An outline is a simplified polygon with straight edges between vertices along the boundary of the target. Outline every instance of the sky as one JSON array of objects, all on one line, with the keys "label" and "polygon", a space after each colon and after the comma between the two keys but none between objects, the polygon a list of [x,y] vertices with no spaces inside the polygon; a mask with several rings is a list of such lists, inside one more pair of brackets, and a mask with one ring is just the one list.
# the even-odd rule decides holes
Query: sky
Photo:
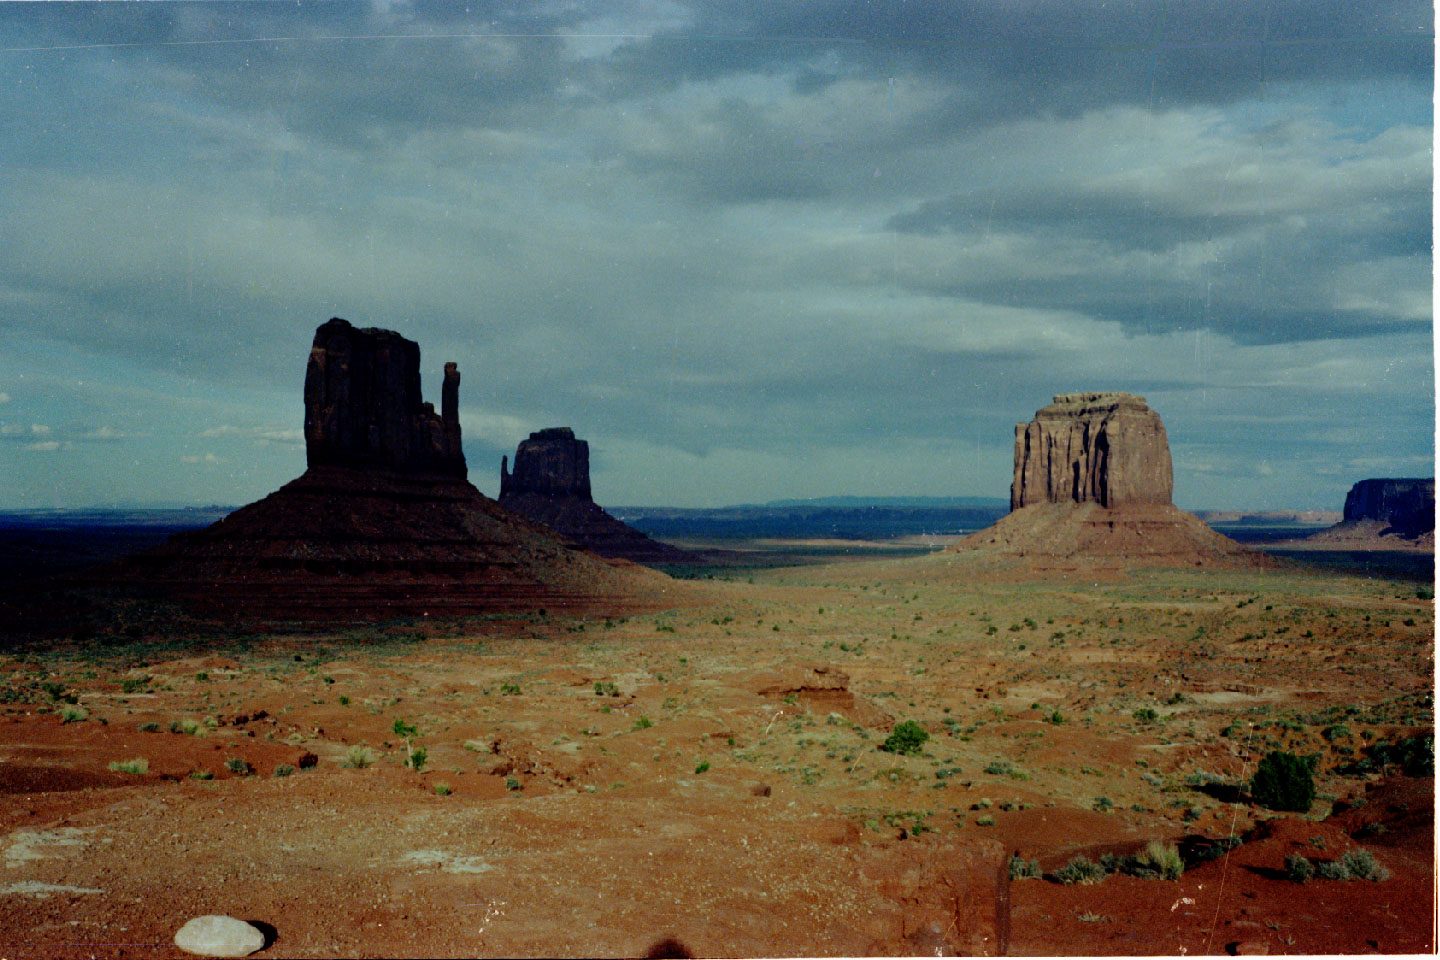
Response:
[{"label": "sky", "polygon": [[1014,427],[1062,392],[1121,389],[1146,396],[1170,434],[1177,505],[1190,508],[1339,508],[1350,485],[1369,476],[1433,476],[1435,424],[1432,268],[1434,13],[1427,3],[1374,0],[1010,0],[1004,1],[628,0],[429,3],[0,3],[0,509],[251,502],[304,471],[302,379],[314,328],[333,315],[419,341],[426,396],[437,402],[443,362],[459,364],[461,417],[472,483],[495,496],[500,458],[533,430],[565,425],[590,442],[594,496],[603,505],[709,506],[831,495],[1009,496]]}]

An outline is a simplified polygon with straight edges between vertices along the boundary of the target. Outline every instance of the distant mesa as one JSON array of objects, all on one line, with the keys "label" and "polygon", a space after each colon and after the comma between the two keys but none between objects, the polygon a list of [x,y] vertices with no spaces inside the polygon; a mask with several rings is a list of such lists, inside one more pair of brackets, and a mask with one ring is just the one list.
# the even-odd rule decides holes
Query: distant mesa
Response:
[{"label": "distant mesa", "polygon": [[1173,477],[1167,434],[1159,417],[1140,396],[1119,392],[1087,392],[1058,395],[1029,422],[1016,425],[1010,514],[988,528],[966,537],[952,548],[1051,558],[1110,557],[1189,565],[1231,561],[1250,556],[1247,550],[1171,504]]},{"label": "distant mesa", "polygon": [[604,556],[644,564],[696,562],[694,554],[655,540],[620,521],[593,502],[591,491],[588,442],[576,438],[571,427],[557,427],[536,431],[517,446],[513,473],[509,470],[508,457],[502,457],[499,505],[555,532],[569,545]]},{"label": "distant mesa", "polygon": [[668,587],[668,578],[632,567],[622,568],[571,549],[551,532],[512,515],[467,482],[458,414],[459,373],[453,363],[445,365],[440,415],[421,398],[418,345],[390,330],[356,327],[337,317],[317,328],[306,371],[304,397],[307,469],[298,479],[202,530],[178,535],[161,546],[122,560],[111,571],[113,578],[153,586],[204,612],[254,619],[323,620],[457,614],[543,606],[551,609],[582,608]]},{"label": "distant mesa", "polygon": [[1390,549],[1434,551],[1436,510],[1434,478],[1374,478],[1360,481],[1353,485],[1345,499],[1341,523],[1284,546],[1322,549],[1353,550]]}]

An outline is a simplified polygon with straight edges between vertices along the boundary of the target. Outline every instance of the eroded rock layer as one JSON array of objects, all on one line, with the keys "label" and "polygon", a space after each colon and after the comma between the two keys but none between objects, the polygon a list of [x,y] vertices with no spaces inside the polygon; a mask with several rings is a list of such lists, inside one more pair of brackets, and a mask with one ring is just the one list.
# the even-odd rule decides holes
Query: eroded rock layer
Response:
[{"label": "eroded rock layer", "polygon": [[1011,492],[1011,510],[1041,503],[1096,503],[1103,507],[1142,503],[1170,504],[1172,492],[1172,467],[1165,430],[1159,416],[1146,405],[1144,398],[1121,392],[1094,392],[1056,395],[1052,404],[1040,409],[1030,423],[1016,425],[1014,471]]},{"label": "eroded rock layer", "polygon": [[687,551],[656,541],[605,512],[591,497],[588,442],[576,439],[570,427],[539,430],[518,445],[513,474],[508,468],[508,458],[502,458],[500,504],[506,509],[556,532],[567,544],[607,557],[624,559],[643,564],[688,563],[694,559]]},{"label": "eroded rock layer", "polygon": [[306,375],[305,412],[308,470],[281,489],[202,530],[178,535],[159,547],[128,557],[105,573],[108,579],[146,585],[204,612],[249,619],[327,620],[458,614],[541,607],[548,609],[634,606],[633,600],[668,593],[668,577],[574,551],[551,531],[513,515],[466,482],[458,416],[458,371],[447,363],[439,417],[419,396],[419,346],[389,330],[358,329],[336,318],[318,328]]},{"label": "eroded rock layer", "polygon": [[1342,521],[1334,526],[1285,546],[1309,549],[1434,551],[1436,509],[1434,478],[1375,478],[1357,482],[1346,496]]}]

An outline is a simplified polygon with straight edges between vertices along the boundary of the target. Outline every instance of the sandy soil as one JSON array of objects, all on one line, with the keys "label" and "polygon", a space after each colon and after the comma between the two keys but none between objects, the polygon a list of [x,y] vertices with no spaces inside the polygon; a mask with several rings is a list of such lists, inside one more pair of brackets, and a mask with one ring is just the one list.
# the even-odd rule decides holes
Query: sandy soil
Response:
[{"label": "sandy soil", "polygon": [[[1284,571],[1031,570],[1010,560],[954,554],[757,572],[691,586],[686,609],[609,617],[508,616],[289,635],[100,637],[84,648],[14,651],[0,658],[0,947],[5,956],[179,956],[170,939],[189,916],[221,912],[264,924],[273,941],[260,956],[638,956],[670,937],[696,956],[1424,952],[1434,949],[1433,780],[1386,771],[1340,774],[1373,743],[1433,730],[1433,610],[1411,585]],[[1150,841],[1236,835],[1249,842],[1168,882],[1115,875],[1094,886],[1008,876],[1011,853],[1053,871],[1075,855],[1129,854]],[[1320,795],[1307,815],[1269,813],[1235,791],[1270,749],[1318,755]],[[1320,862],[1360,846],[1391,871],[1385,882],[1287,881],[1283,858],[1299,851]],[[879,749],[897,721],[916,720],[931,737],[914,756]],[[412,770],[395,722],[413,726],[426,762]],[[110,768],[142,758],[145,773]]]}]

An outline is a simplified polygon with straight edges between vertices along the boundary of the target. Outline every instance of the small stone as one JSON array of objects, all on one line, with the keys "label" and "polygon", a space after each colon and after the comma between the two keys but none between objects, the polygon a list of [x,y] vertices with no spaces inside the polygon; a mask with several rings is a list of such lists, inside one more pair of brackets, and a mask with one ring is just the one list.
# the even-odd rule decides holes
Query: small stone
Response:
[{"label": "small stone", "polygon": [[1269,955],[1269,946],[1266,942],[1252,940],[1235,942],[1227,945],[1227,951],[1234,956],[1248,956],[1253,955],[1260,956]]},{"label": "small stone", "polygon": [[260,930],[248,923],[228,916],[218,915],[207,915],[194,918],[185,923],[177,932],[174,939],[176,946],[189,953],[213,957],[245,957],[265,947],[265,938]]}]

